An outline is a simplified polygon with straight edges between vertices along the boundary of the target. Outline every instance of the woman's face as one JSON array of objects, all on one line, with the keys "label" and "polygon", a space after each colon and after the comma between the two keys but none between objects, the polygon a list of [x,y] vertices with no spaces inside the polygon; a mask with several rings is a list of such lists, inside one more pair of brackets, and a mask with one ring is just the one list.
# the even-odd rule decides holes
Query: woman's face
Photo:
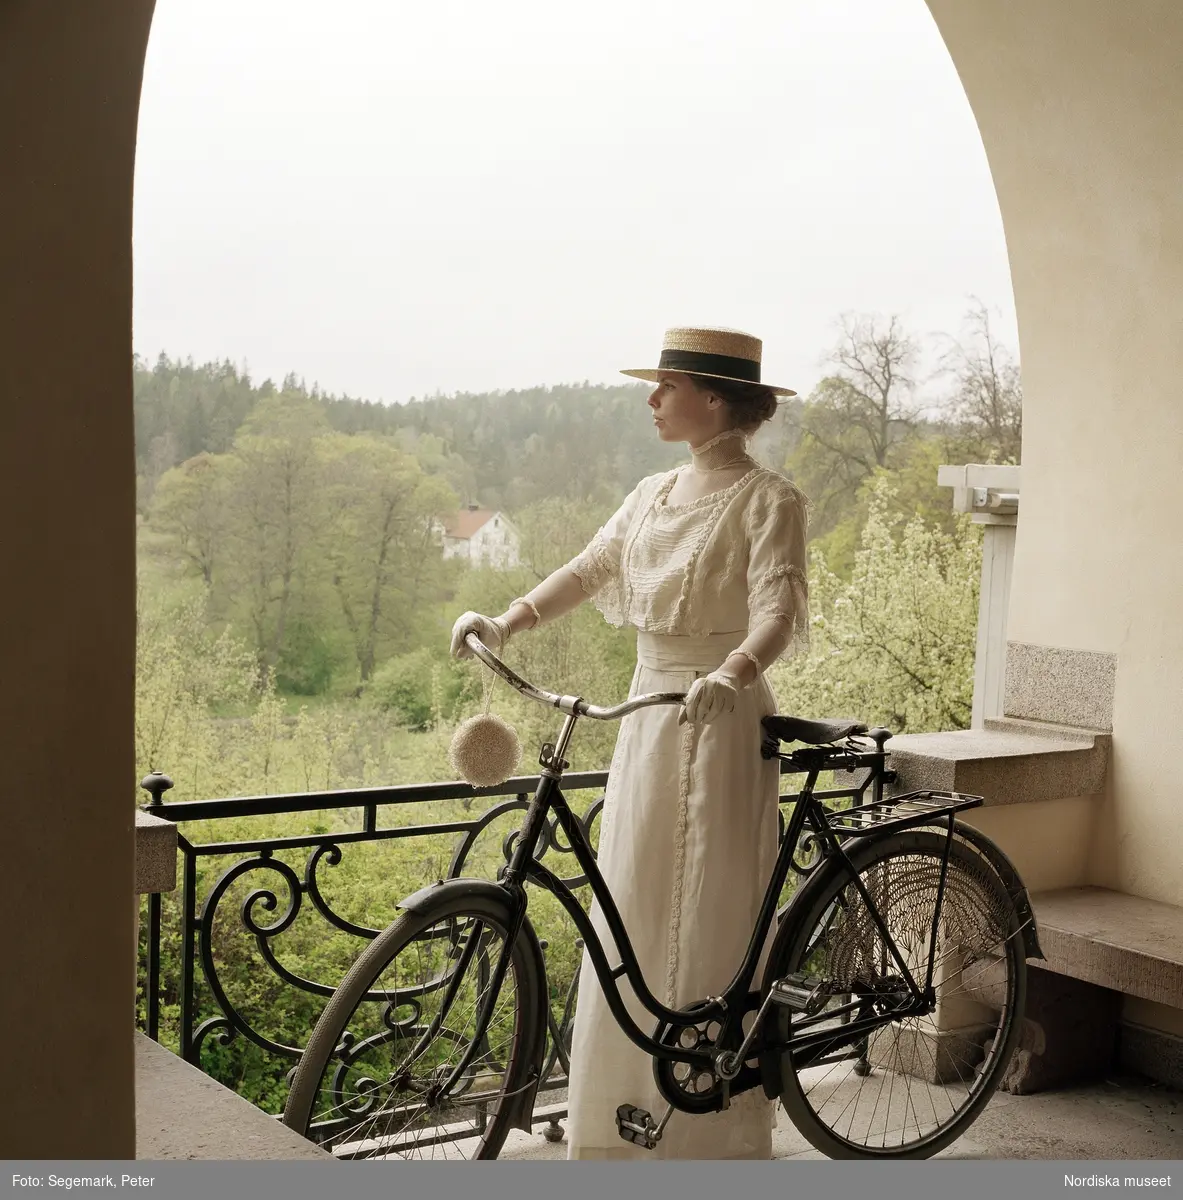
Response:
[{"label": "woman's face", "polygon": [[686,441],[692,446],[698,445],[721,433],[727,426],[726,407],[716,396],[698,387],[689,375],[677,372],[662,372],[648,400],[659,437],[667,442]]}]

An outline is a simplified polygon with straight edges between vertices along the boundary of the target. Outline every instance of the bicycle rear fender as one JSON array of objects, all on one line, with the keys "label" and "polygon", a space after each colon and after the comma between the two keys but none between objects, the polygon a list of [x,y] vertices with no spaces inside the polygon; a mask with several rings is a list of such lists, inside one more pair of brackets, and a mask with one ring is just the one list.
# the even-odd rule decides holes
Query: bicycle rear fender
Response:
[{"label": "bicycle rear fender", "polygon": [[990,862],[1002,880],[1014,904],[1021,922],[1025,953],[1027,958],[1045,959],[1039,943],[1035,919],[1026,888],[1012,862],[995,842],[972,826],[958,821],[954,823],[956,836],[968,842]]},{"label": "bicycle rear fender", "polygon": [[[518,936],[525,940],[528,954],[533,961],[535,976],[541,985],[540,1010],[527,1025],[533,1027],[533,1044],[527,1050],[531,1071],[531,1081],[525,1089],[515,1096],[507,1098],[505,1115],[512,1127],[532,1133],[532,1115],[544,1061],[548,1023],[548,992],[545,962],[540,943],[527,914],[523,912]],[[524,894],[515,898],[514,891],[502,884],[483,879],[460,878],[435,883],[418,890],[400,901],[399,907],[421,915],[428,915],[433,908],[451,901],[480,899],[496,911],[507,926],[525,902]]]},{"label": "bicycle rear fender", "polygon": [[[1026,888],[1012,862],[994,841],[972,826],[956,820],[955,835],[983,855],[998,874],[1015,906],[1021,925],[1025,955],[1029,959],[1046,959],[1039,943],[1035,919]],[[790,916],[813,888],[824,886],[820,881],[827,873],[823,865],[799,888],[786,908],[778,917],[778,930],[791,928]],[[848,854],[852,853],[862,839],[843,839],[842,845]],[[773,946],[773,952],[781,947],[782,933],[778,931]]]},{"label": "bicycle rear fender", "polygon": [[[1025,957],[1044,959],[1038,942],[1035,921],[1025,886],[1012,863],[996,843],[976,829],[955,821],[955,835],[972,846],[995,869],[1013,902],[1021,925]],[[763,997],[778,976],[777,966],[785,957],[790,939],[795,936],[799,915],[811,907],[817,894],[827,887],[833,875],[842,873],[842,869],[834,860],[821,863],[798,888],[787,906],[779,913],[774,937],[767,956],[761,991]],[[782,1092],[781,1059],[779,1052],[762,1051],[759,1056],[764,1092],[769,1099],[777,1099]],[[843,850],[857,860],[860,843],[865,843],[865,839],[849,838],[842,841]]]}]

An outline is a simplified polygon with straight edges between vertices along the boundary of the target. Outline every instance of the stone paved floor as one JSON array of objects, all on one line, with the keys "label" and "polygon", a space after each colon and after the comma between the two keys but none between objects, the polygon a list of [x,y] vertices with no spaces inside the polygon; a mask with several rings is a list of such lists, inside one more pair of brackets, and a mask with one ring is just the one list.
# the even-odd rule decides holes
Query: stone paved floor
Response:
[{"label": "stone paved floor", "polygon": [[[1116,1077],[1087,1086],[1029,1096],[996,1095],[965,1136],[939,1156],[966,1159],[1045,1159],[1062,1160],[1183,1159],[1183,1093],[1133,1077]],[[528,1136],[515,1130],[501,1155],[503,1159],[560,1159],[566,1157],[566,1142],[550,1143],[539,1133]],[[808,1145],[788,1120],[783,1110],[778,1108],[779,1124],[774,1136],[774,1158],[824,1158]]]},{"label": "stone paved floor", "polygon": [[[1183,1160],[1183,1093],[1129,1075],[1073,1089],[1021,1097],[998,1093],[964,1137],[941,1154],[943,1158],[986,1159],[1118,1160],[1127,1159]],[[324,1159],[329,1157],[168,1051],[137,1033],[137,1157],[143,1159]],[[540,1131],[530,1135],[512,1131],[502,1159],[565,1159],[566,1143],[549,1143]],[[780,1109],[780,1124],[774,1136],[774,1156],[779,1159],[823,1157],[803,1140]],[[562,1093],[540,1097],[540,1108],[564,1100]]]}]

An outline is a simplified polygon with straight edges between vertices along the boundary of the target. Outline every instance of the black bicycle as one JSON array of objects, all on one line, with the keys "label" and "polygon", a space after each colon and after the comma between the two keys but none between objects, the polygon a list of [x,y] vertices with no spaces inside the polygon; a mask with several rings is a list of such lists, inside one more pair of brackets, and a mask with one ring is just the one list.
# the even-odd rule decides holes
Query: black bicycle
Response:
[{"label": "black bicycle", "polygon": [[[852,722],[767,716],[762,753],[804,774],[746,952],[724,993],[674,1010],[660,1003],[647,986],[587,835],[561,792],[567,747],[580,717],[612,721],[645,706],[682,703],[681,693],[652,693],[609,708],[536,689],[469,634],[467,643],[477,657],[517,690],[566,714],[557,741],[542,747],[540,782],[497,881],[460,878],[425,888],[401,901],[402,913],[356,960],[326,1006],[294,1074],[283,1121],[344,1158],[497,1158],[511,1128],[528,1130],[543,1066],[550,1004],[542,950],[528,916],[527,881],[554,893],[581,935],[610,1008],[627,1037],[653,1057],[655,1080],[668,1108],[659,1119],[621,1098],[616,1124],[621,1138],[652,1149],[673,1113],[701,1114],[725,1109],[737,1095],[757,1088],[780,1102],[808,1142],[830,1157],[923,1158],[938,1152],[967,1130],[998,1085],[1018,1039],[1026,989],[1026,957],[1041,957],[1026,891],[1012,865],[993,842],[956,818],[982,798],[932,790],[887,797],[887,731]],[[574,893],[533,852],[551,835],[554,818],[606,917],[617,966]],[[851,807],[834,808],[815,787],[823,771],[861,771]],[[635,1024],[620,996],[624,976],[655,1022],[648,1031]],[[787,904],[778,911],[782,891],[793,868],[804,876]],[[756,980],[761,950],[768,945],[764,969]],[[793,862],[805,847],[810,867]]]}]

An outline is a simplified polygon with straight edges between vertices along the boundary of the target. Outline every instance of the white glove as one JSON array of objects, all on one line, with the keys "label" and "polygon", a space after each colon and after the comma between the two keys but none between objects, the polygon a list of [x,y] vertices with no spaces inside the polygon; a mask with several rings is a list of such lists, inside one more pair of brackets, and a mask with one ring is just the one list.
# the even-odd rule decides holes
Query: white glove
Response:
[{"label": "white glove", "polygon": [[706,724],[734,710],[738,699],[738,690],[735,678],[724,671],[715,671],[694,681],[687,693],[683,713],[683,719],[693,724]]},{"label": "white glove", "polygon": [[499,651],[508,639],[509,631],[504,622],[470,611],[461,615],[455,623],[452,632],[450,650],[452,657],[465,658],[474,656],[464,640],[469,633],[475,633],[482,643],[494,651]]}]

